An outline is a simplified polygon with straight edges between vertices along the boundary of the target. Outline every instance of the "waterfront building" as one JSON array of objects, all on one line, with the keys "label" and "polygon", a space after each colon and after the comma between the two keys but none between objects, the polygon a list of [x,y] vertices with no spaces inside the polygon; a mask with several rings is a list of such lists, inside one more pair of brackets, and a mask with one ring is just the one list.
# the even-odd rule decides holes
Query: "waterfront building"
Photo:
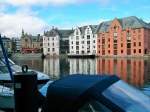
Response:
[{"label": "waterfront building", "polygon": [[135,56],[143,56],[150,53],[150,24],[149,24],[138,18],[134,16],[130,16],[132,17],[127,17],[119,19],[115,18],[112,20],[104,22],[101,23],[99,31],[97,32],[98,36],[98,53],[96,53],[100,56],[102,55],[109,56],[115,56],[113,55],[124,56],[128,55]]},{"label": "waterfront building", "polygon": [[69,39],[69,54],[72,55],[79,55],[94,54],[96,55],[97,53],[97,32],[99,28],[99,25],[87,25],[89,26],[77,27],[74,31],[70,36]]},{"label": "waterfront building", "polygon": [[16,52],[20,52],[21,51],[20,42],[20,38],[16,37],[12,37],[13,47],[14,48],[13,51]]},{"label": "waterfront building", "polygon": [[[13,48],[13,44],[11,39],[6,37],[5,35],[3,38],[2,36],[2,40],[5,48],[8,53],[11,52],[12,52]],[[2,50],[0,45],[0,53],[2,53]]]},{"label": "waterfront building", "polygon": [[22,34],[20,42],[21,46],[21,52],[29,53],[34,52],[38,52],[39,53],[43,52],[43,36],[39,36],[41,35],[39,34],[36,36],[29,35],[27,34],[28,33],[24,34],[24,30],[22,30]]},{"label": "waterfront building", "polygon": [[57,28],[52,27],[52,29],[50,31],[44,32],[43,39],[43,52],[46,57],[46,55],[50,55],[52,56],[54,55],[65,54],[69,52],[69,37],[73,31],[73,29],[69,30],[60,30]]}]

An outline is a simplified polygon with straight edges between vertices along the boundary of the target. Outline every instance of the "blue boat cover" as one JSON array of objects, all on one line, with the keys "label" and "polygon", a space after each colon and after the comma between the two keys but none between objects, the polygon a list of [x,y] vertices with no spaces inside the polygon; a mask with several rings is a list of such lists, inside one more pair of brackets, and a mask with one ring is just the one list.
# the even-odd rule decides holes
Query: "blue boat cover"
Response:
[{"label": "blue boat cover", "polygon": [[[81,106],[88,100],[94,96],[97,97],[97,91],[100,92],[104,91],[107,88],[117,81],[121,79],[114,75],[99,75],[95,74],[91,75],[83,74],[73,74],[60,79],[49,84],[47,91],[46,98],[44,105],[42,109],[42,112],[65,112],[69,111],[73,112],[77,111],[76,109]],[[97,87],[99,88],[101,89],[97,89]]]}]

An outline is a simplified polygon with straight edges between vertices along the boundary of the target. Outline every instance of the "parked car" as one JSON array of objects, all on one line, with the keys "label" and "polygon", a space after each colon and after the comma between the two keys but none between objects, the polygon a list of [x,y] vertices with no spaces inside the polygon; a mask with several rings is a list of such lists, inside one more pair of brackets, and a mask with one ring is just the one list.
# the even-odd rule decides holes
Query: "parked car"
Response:
[{"label": "parked car", "polygon": [[[48,84],[47,86],[47,90],[46,97],[42,110],[42,112],[113,112],[150,112],[150,97],[149,97],[142,92],[133,87],[125,82],[115,75],[95,75],[79,74],[75,74],[73,75],[67,76],[58,80]],[[41,91],[42,93],[42,89],[41,87]]]}]

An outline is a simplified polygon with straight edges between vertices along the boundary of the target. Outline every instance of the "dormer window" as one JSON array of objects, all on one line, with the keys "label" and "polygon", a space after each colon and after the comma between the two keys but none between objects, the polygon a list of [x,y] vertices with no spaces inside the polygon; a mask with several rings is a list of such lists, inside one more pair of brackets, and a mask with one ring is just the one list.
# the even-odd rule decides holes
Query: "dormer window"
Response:
[{"label": "dormer window", "polygon": [[114,26],[114,30],[117,30],[117,26]]},{"label": "dormer window", "polygon": [[88,27],[87,30],[87,34],[90,34],[90,31]]},{"label": "dormer window", "polygon": [[80,32],[76,31],[76,35],[78,35],[78,33]]}]

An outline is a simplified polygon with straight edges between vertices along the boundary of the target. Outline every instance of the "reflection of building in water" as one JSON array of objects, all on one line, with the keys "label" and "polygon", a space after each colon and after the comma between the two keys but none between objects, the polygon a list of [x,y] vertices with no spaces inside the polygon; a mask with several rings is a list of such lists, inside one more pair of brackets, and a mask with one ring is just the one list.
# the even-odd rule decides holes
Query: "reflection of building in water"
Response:
[{"label": "reflection of building in water", "polygon": [[97,66],[98,74],[115,74],[122,79],[127,82],[131,84],[132,85],[138,86],[142,86],[144,83],[144,77],[145,79],[144,72],[144,60],[142,59],[132,59],[122,58],[124,59],[120,58],[115,59],[113,58],[97,58],[98,62]]},{"label": "reflection of building in water", "polygon": [[97,74],[97,66],[96,68],[97,62],[96,61],[98,60],[94,59],[69,59],[70,67],[70,74]]},{"label": "reflection of building in water", "polygon": [[59,58],[45,58],[44,61],[44,65],[43,63],[44,67],[44,73],[49,75],[51,79],[59,79],[60,77],[60,63]]}]

